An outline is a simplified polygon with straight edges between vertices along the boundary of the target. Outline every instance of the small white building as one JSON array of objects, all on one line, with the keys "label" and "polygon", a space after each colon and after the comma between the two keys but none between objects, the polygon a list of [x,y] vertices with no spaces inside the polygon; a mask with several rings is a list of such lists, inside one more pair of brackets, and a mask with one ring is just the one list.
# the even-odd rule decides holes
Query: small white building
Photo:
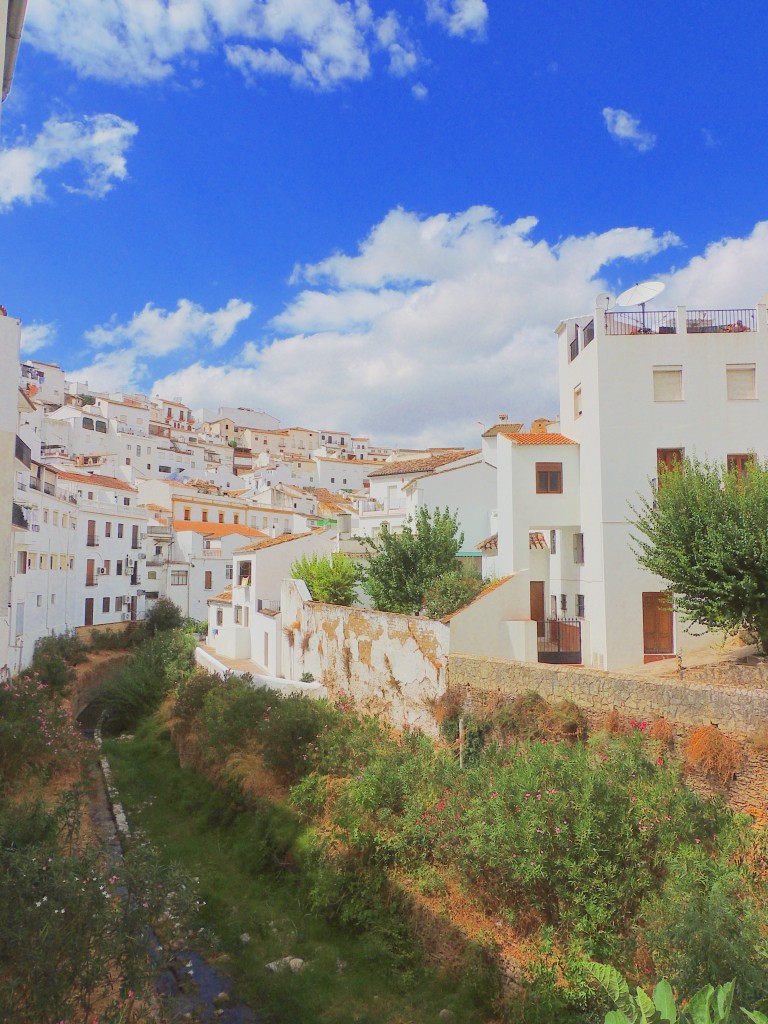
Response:
[{"label": "small white building", "polygon": [[307,533],[283,536],[255,542],[234,552],[234,576],[231,594],[221,594],[209,602],[209,621],[208,642],[216,654],[227,658],[253,661],[253,671],[292,678],[293,664],[283,664],[281,652],[283,625],[291,632],[293,623],[283,624],[280,612],[281,581],[290,576],[290,566],[302,556],[329,555],[336,549],[336,534],[324,529],[318,529]]}]

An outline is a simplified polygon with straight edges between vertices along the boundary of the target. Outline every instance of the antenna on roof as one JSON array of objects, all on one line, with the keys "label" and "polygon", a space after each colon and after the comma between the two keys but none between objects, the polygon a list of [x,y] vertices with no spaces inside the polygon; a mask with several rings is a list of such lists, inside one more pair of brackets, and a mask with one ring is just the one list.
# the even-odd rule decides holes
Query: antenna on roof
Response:
[{"label": "antenna on roof", "polygon": [[609,292],[600,292],[594,300],[595,308],[600,308],[606,310],[612,308],[616,301],[614,296]]},{"label": "antenna on roof", "polygon": [[647,302],[656,297],[664,291],[666,286],[663,282],[649,280],[644,282],[638,283],[622,292],[617,299],[617,304],[621,306],[629,306],[640,305],[642,313],[642,329],[645,330],[645,306]]}]

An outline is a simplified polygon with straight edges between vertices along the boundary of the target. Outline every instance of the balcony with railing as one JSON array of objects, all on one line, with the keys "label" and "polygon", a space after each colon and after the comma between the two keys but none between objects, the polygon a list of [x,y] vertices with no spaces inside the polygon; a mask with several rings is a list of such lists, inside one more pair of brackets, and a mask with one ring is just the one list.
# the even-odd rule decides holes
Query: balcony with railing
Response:
[{"label": "balcony with railing", "polygon": [[719,309],[688,309],[680,306],[677,310],[613,311],[604,313],[605,321],[605,334],[609,336],[677,334],[737,334],[757,331],[757,310],[745,308]]},{"label": "balcony with railing", "polygon": [[675,311],[646,310],[645,312],[605,312],[605,334],[613,336],[659,334],[677,334],[677,316]]}]

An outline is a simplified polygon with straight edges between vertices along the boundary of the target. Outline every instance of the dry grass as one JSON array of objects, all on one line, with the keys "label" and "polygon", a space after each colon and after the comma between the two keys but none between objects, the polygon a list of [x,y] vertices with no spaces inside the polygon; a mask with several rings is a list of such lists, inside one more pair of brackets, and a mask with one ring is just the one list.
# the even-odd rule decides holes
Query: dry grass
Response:
[{"label": "dry grass", "polygon": [[736,740],[720,731],[714,724],[695,729],[690,735],[687,741],[685,755],[688,763],[724,784],[732,780],[743,759],[743,751]]},{"label": "dry grass", "polygon": [[666,746],[670,747],[674,744],[675,734],[672,724],[664,718],[659,718],[651,724],[649,731],[649,736]]},{"label": "dry grass", "polygon": [[601,723],[603,729],[611,735],[616,736],[628,735],[631,730],[629,725],[625,718],[620,714],[618,710],[614,707],[603,719]]},{"label": "dry grass", "polygon": [[231,755],[227,760],[223,773],[226,778],[237,783],[242,792],[248,797],[265,799],[275,802],[284,802],[287,798],[289,787],[282,782],[265,766],[259,753],[252,751],[241,751]]},{"label": "dry grass", "polygon": [[439,726],[445,721],[457,717],[463,712],[466,695],[464,689],[452,689],[447,691],[434,701],[433,711],[436,722]]}]

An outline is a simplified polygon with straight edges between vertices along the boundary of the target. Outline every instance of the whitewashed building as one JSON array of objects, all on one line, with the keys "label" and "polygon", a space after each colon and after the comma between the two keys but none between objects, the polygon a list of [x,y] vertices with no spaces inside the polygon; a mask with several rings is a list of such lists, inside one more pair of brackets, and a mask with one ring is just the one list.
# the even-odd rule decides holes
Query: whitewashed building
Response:
[{"label": "whitewashed building", "polygon": [[[520,618],[503,623],[507,656],[528,660],[574,660],[612,671],[710,646],[713,636],[687,627],[671,609],[664,582],[638,565],[631,548],[633,508],[659,478],[662,466],[672,467],[686,456],[717,461],[737,470],[751,457],[768,458],[768,322],[765,303],[753,309],[677,309],[633,314],[598,309],[592,314],[565,320],[557,327],[561,421],[527,436],[505,423],[484,439],[487,460],[496,462],[498,474],[497,550],[488,552],[498,576],[514,576]],[[530,536],[537,535],[542,541],[532,546]]]},{"label": "whitewashed building", "polygon": [[302,556],[329,555],[337,548],[336,534],[323,528],[309,532],[261,540],[234,551],[234,574],[232,590],[214,597],[209,603],[209,621],[208,642],[214,653],[229,659],[253,661],[253,671],[261,671],[273,676],[285,676],[292,678],[292,665],[283,665],[281,650],[283,626],[292,631],[293,623],[283,623],[280,612],[281,581],[290,576],[290,566]]}]

